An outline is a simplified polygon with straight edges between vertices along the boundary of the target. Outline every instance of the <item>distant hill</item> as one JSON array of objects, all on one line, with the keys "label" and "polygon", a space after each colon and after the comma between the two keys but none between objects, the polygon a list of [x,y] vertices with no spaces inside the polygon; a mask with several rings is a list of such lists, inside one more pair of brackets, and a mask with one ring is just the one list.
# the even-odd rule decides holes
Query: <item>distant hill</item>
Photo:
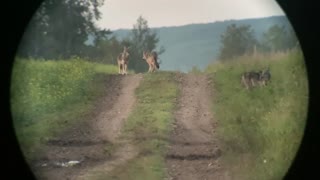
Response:
[{"label": "distant hill", "polygon": [[[160,39],[159,46],[164,46],[167,51],[159,56],[162,61],[161,68],[163,70],[179,70],[185,72],[189,71],[194,65],[201,69],[205,67],[211,62],[217,59],[220,47],[220,35],[225,31],[227,26],[234,23],[238,26],[241,25],[250,25],[255,32],[256,37],[259,41],[262,37],[262,34],[268,30],[268,28],[275,24],[284,25],[288,28],[292,28],[288,20],[285,16],[272,16],[272,17],[238,20],[230,20],[204,24],[194,24],[172,27],[150,28],[157,33]],[[131,31],[130,29],[122,29],[112,32],[120,40],[128,36]]]}]

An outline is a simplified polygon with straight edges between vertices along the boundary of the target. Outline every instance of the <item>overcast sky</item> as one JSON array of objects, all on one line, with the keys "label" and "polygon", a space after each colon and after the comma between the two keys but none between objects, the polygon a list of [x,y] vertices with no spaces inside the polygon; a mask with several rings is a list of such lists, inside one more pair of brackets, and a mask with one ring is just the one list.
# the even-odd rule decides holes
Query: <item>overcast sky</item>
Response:
[{"label": "overcast sky", "polygon": [[284,13],[275,0],[270,0],[105,0],[105,5],[101,7],[102,17],[97,24],[100,27],[110,29],[112,30],[122,28],[131,28],[141,14],[145,18],[146,18],[150,27],[175,26],[196,23],[202,23],[213,22],[218,20],[239,19],[263,17],[278,15],[284,15]]}]

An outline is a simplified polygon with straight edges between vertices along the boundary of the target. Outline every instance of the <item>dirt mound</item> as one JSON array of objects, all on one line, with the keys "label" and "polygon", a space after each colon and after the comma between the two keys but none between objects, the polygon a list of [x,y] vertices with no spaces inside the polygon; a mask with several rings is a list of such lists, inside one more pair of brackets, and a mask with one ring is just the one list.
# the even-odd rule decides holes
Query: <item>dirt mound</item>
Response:
[{"label": "dirt mound", "polygon": [[223,154],[219,148],[218,143],[213,131],[216,125],[210,110],[210,100],[211,92],[208,79],[205,75],[181,74],[179,78],[180,82],[181,92],[178,103],[178,109],[175,114],[175,127],[171,137],[172,142],[169,149],[166,159],[169,179],[193,180],[202,179],[200,180],[209,179],[228,179],[226,172],[221,167],[219,161],[219,157]]}]

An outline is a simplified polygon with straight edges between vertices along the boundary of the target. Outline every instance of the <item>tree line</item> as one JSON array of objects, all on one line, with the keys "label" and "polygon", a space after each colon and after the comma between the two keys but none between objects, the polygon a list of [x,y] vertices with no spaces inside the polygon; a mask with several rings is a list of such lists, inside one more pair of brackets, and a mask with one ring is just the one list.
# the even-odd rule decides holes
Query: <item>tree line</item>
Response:
[{"label": "tree line", "polygon": [[281,26],[276,24],[270,27],[263,35],[260,41],[256,38],[253,30],[250,25],[245,25],[237,26],[236,24],[232,24],[227,27],[225,32],[221,35],[220,40],[221,44],[219,56],[219,59],[223,61],[232,59],[234,57],[240,56],[248,54],[253,54],[257,52],[264,53],[269,53],[281,51],[285,51],[299,46],[298,40],[292,28],[286,28],[285,26]]},{"label": "tree line", "polygon": [[[45,0],[38,10],[29,24],[21,42],[17,56],[25,58],[60,60],[61,59],[69,59],[74,57],[78,57],[96,62],[112,64],[116,64],[116,59],[120,52],[122,52],[124,46],[130,46],[130,59],[129,68],[137,72],[142,72],[147,69],[147,65],[142,60],[142,53],[144,50],[153,51],[159,48],[158,55],[165,51],[164,47],[156,48],[159,41],[156,33],[149,28],[147,20],[140,16],[134,25],[128,37],[122,40],[118,40],[110,29],[102,29],[97,26],[96,22],[101,19],[101,13],[99,9],[104,3],[104,0]],[[221,36],[221,46],[219,56],[220,60],[232,59],[232,57],[253,53],[256,51],[263,52],[268,52],[281,51],[293,48],[298,45],[296,37],[292,29],[287,29],[283,26],[275,25],[263,34],[262,40],[257,40],[251,26],[247,25],[238,26],[232,23]],[[94,40],[92,45],[85,44],[89,36],[93,36]]]},{"label": "tree line", "polygon": [[[18,51],[16,55],[23,58],[46,59],[54,60],[69,59],[75,57],[79,57],[90,61],[111,64],[116,64],[116,59],[120,52],[122,52],[124,46],[130,46],[131,48],[129,68],[139,72],[145,71],[148,67],[142,60],[142,54],[143,50],[154,51],[157,47],[159,39],[154,31],[153,33],[148,26],[148,22],[142,16],[138,17],[137,21],[128,37],[123,40],[119,40],[114,36],[112,31],[108,29],[100,29],[95,22],[101,19],[101,13],[99,9],[104,3],[104,0],[45,0],[35,13],[24,34]],[[94,39],[92,46],[85,43],[91,35]],[[158,52],[160,54],[164,52],[164,48],[162,46]]]}]

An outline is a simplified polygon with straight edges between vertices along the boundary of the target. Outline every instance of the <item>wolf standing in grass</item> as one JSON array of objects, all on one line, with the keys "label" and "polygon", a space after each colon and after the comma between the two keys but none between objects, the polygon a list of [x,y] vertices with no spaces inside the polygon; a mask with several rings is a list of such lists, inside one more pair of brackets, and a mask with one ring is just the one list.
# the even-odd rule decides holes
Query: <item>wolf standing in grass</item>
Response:
[{"label": "wolf standing in grass", "polygon": [[130,48],[124,47],[124,49],[122,53],[121,52],[117,58],[118,65],[119,69],[119,74],[127,74],[128,59],[129,55],[128,50]]},{"label": "wolf standing in grass", "polygon": [[268,68],[262,71],[257,72],[253,71],[243,73],[241,77],[241,83],[248,89],[252,87],[255,87],[258,83],[261,86],[266,86],[267,84],[271,79],[271,75],[269,67]]},{"label": "wolf standing in grass", "polygon": [[248,72],[245,72],[241,77],[241,82],[246,88],[247,89],[248,89],[255,86],[259,81],[260,79],[260,72],[257,72],[252,71]]}]

